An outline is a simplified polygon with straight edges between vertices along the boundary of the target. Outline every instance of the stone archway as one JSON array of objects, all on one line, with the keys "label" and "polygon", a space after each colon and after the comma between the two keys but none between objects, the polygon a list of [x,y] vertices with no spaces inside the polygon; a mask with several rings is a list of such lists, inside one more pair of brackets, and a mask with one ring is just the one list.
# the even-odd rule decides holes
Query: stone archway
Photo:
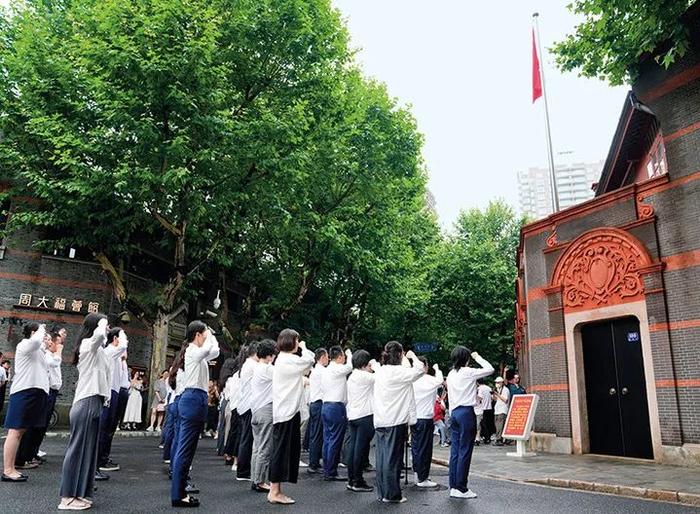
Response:
[{"label": "stone archway", "polygon": [[662,454],[660,429],[651,344],[645,294],[644,275],[656,266],[644,245],[630,233],[620,229],[607,227],[590,230],[573,240],[559,258],[554,268],[549,289],[550,294],[561,293],[567,361],[572,429],[572,445],[574,453],[589,453],[589,447],[586,386],[583,362],[581,327],[591,322],[633,316],[639,320],[652,442],[655,460],[661,460]]}]

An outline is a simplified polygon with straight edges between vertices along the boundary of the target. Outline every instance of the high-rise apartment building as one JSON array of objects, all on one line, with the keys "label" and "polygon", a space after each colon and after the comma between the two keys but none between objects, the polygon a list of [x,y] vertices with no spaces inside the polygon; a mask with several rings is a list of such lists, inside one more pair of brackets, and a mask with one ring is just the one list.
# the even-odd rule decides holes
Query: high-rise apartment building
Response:
[{"label": "high-rise apartment building", "polygon": [[[562,164],[555,166],[555,176],[559,198],[559,207],[563,209],[593,198],[594,194],[592,186],[599,178],[604,162],[600,161],[595,163],[584,163]],[[532,167],[518,172],[519,204],[521,212],[533,219],[540,219],[552,213],[552,195],[549,177],[549,170],[545,168]]]}]

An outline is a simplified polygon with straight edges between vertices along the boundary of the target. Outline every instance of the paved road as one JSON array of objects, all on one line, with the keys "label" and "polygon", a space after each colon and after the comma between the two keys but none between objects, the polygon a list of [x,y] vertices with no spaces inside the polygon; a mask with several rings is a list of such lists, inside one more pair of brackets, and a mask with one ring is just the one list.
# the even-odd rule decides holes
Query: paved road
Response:
[{"label": "paved road", "polygon": [[[346,491],[344,483],[326,483],[303,473],[299,484],[287,487],[286,491],[297,499],[298,504],[288,507],[267,505],[264,495],[251,492],[247,483],[235,481],[232,473],[214,454],[212,440],[206,439],[201,442],[192,475],[201,490],[202,507],[197,511],[204,513],[259,512],[319,513],[384,512],[407,514],[432,512],[449,513],[499,513],[509,512],[542,514],[551,512],[584,513],[690,513],[698,510],[680,505],[514,483],[507,481],[473,478],[470,486],[480,497],[474,500],[450,500],[447,495],[447,470],[439,466],[433,467],[433,479],[440,483],[442,490],[434,492],[417,491],[409,486],[406,492],[409,502],[402,505],[386,505],[378,503],[373,493],[353,493]],[[173,511],[169,505],[169,482],[153,438],[116,438],[113,456],[122,466],[122,471],[112,473],[112,480],[98,484],[93,511],[104,513],[152,513]],[[21,514],[57,511],[59,474],[67,439],[55,438],[44,443],[44,450],[49,452],[48,462],[39,469],[29,471],[30,481],[23,484],[0,483],[0,512]]]}]

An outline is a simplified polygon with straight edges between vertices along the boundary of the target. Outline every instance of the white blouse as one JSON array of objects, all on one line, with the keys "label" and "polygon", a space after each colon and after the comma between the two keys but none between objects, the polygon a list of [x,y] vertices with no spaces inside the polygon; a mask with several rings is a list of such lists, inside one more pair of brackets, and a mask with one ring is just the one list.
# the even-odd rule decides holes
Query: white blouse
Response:
[{"label": "white blouse", "polygon": [[62,374],[61,367],[62,361],[60,355],[46,350],[45,353],[45,358],[48,372],[50,389],[58,391],[62,386]]},{"label": "white blouse", "polygon": [[10,394],[33,388],[41,389],[48,394],[49,387],[49,379],[46,358],[44,354],[45,347],[44,346],[45,329],[42,324],[37,331],[28,339],[23,339],[17,346],[15,352],[15,372],[10,388]]},{"label": "white blouse", "polygon": [[79,359],[77,367],[79,375],[76,387],[73,403],[95,395],[108,399],[111,395],[111,370],[109,361],[103,346],[106,340],[106,328],[100,325],[95,330],[92,337],[83,339],[79,348]]},{"label": "white blouse", "polygon": [[482,366],[481,368],[462,367],[458,371],[453,369],[449,373],[447,379],[447,384],[450,407],[452,410],[461,406],[476,406],[477,388],[476,380],[491,375],[494,371],[493,366],[480,356],[475,358],[476,362]]},{"label": "white blouse", "polygon": [[[323,399],[324,403],[329,402],[334,402],[347,403],[347,378],[353,369],[351,363],[341,364],[331,361],[322,374],[321,385],[323,393]],[[348,357],[348,361],[351,361],[351,353]]]},{"label": "white blouse", "polygon": [[375,374],[375,384],[373,396],[374,424],[375,428],[390,427],[405,424],[415,424],[415,404],[412,384],[424,374],[424,364],[417,359],[413,359],[413,367],[407,367],[400,365],[384,365],[378,368]]},{"label": "white blouse", "polygon": [[326,368],[320,363],[316,363],[311,372],[309,378],[309,386],[310,390],[309,392],[310,402],[312,403],[319,400],[323,400],[322,377],[324,372]]},{"label": "white blouse", "polygon": [[373,373],[355,368],[350,375],[347,381],[347,416],[348,420],[353,420],[368,416],[373,414],[372,401],[375,376]]},{"label": "white blouse", "polygon": [[271,363],[258,362],[254,368],[251,383],[251,410],[253,413],[272,402],[273,367]]},{"label": "white blouse", "polygon": [[314,365],[314,353],[303,348],[301,356],[285,352],[279,353],[275,362],[273,376],[273,423],[280,423],[292,419],[300,411],[303,395],[303,374]]},{"label": "white blouse", "polygon": [[252,357],[248,357],[241,368],[240,375],[240,380],[239,384],[240,392],[238,407],[238,413],[242,415],[251,410],[251,382],[254,368],[257,363],[256,359]]},{"label": "white blouse", "polygon": [[423,375],[420,379],[413,383],[417,419],[433,419],[434,407],[438,388],[443,385],[444,379],[443,375],[440,370],[436,370],[435,376],[431,376],[427,374]]},{"label": "white blouse", "polygon": [[240,378],[237,372],[228,378],[225,387],[225,393],[228,400],[228,406],[229,411],[237,410],[239,402],[240,394]]},{"label": "white blouse", "polygon": [[208,336],[201,347],[190,342],[185,352],[185,365],[183,381],[184,385],[183,390],[188,388],[199,389],[208,392],[209,372],[209,368],[208,361],[215,359],[219,356],[220,352],[219,343],[210,331]]}]

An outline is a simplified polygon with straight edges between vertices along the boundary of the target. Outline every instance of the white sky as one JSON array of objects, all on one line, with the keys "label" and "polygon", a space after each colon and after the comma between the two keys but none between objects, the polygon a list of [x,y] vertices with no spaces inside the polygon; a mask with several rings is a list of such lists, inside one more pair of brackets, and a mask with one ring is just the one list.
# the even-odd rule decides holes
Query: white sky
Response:
[{"label": "white sky", "polygon": [[[574,29],[576,18],[564,8],[570,0],[509,0],[497,2],[480,2],[469,0],[332,0],[346,19],[354,47],[362,48],[357,57],[367,74],[386,83],[391,94],[403,104],[410,104],[425,139],[424,157],[429,171],[429,187],[436,197],[438,213],[443,227],[450,227],[461,209],[486,206],[491,199],[501,197],[517,208],[517,169],[547,165],[543,107],[541,98],[533,107],[531,100],[531,42],[532,12],[540,11],[540,26],[543,49]],[[574,152],[558,158],[560,162],[598,161],[605,158],[615,129],[627,88],[612,88],[603,82],[579,78],[575,73],[562,74],[555,69],[553,57],[544,49],[545,76],[549,102],[555,162],[559,152]]]}]

